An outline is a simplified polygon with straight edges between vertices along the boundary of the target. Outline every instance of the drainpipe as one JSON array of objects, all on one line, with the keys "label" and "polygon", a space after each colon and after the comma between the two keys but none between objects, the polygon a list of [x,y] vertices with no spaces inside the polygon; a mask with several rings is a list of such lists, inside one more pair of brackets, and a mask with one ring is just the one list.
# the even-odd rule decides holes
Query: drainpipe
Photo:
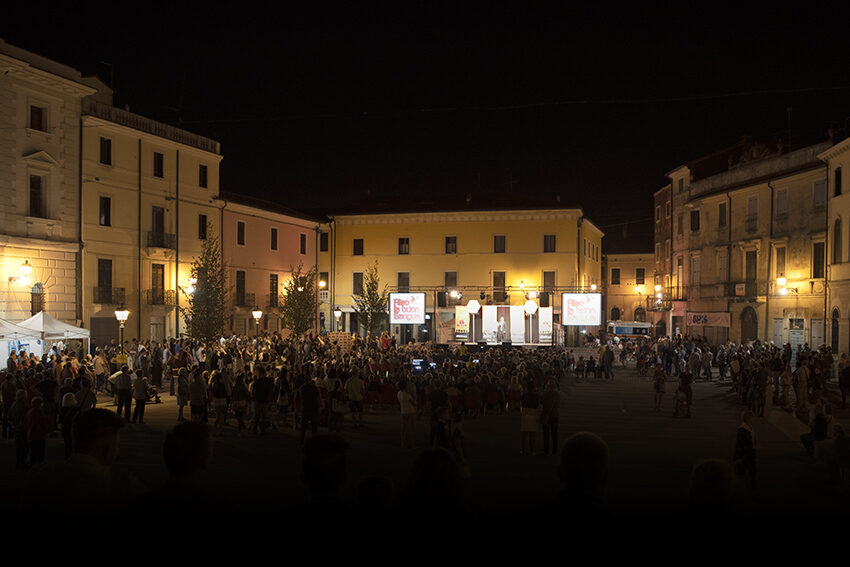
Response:
[{"label": "drainpipe", "polygon": [[179,288],[179,213],[180,206],[179,185],[179,148],[176,153],[175,188],[175,279],[175,336],[180,337],[179,324],[180,315],[179,312],[180,307]]},{"label": "drainpipe", "polygon": [[331,299],[330,306],[332,310],[331,314],[336,325],[336,332],[340,331],[339,323],[333,313],[336,308],[335,281],[336,269],[337,232],[335,217],[331,217],[331,230],[333,234],[333,240],[331,258],[331,272],[330,276],[331,280]]},{"label": "drainpipe", "polygon": [[[220,256],[222,263],[222,270],[225,271],[226,281],[229,281],[229,267],[226,265],[224,253],[224,245],[223,230],[224,226],[223,217],[223,213],[228,204],[228,200],[220,195],[217,198],[223,201],[224,205],[219,208],[220,214],[219,233]],[[231,335],[233,332],[233,326],[231,323],[230,328]],[[230,320],[231,322],[233,318],[231,314]]]},{"label": "drainpipe", "polygon": [[[729,191],[726,192],[728,217],[727,222],[727,284],[728,286],[731,279],[732,255],[732,214],[731,195]],[[727,310],[730,314],[730,335],[732,330],[731,311],[731,297],[727,292]],[[740,347],[741,342],[741,338],[739,337],[737,342]],[[731,341],[731,336],[727,338]]]},{"label": "drainpipe", "polygon": [[138,263],[138,285],[136,318],[137,322],[137,336],[141,337],[142,296],[143,290],[143,279],[142,275],[143,271],[142,250],[143,242],[142,219],[142,168],[141,164],[142,142],[141,138],[138,138],[138,147],[137,158],[138,164],[137,176],[138,182],[138,217],[137,221],[138,227],[138,245],[137,249]]},{"label": "drainpipe", "polygon": [[[79,124],[78,147],[78,173],[77,177],[78,181],[78,223],[77,234],[79,246],[75,260],[75,269],[77,275],[75,289],[75,311],[76,319],[82,323],[81,327],[85,327],[85,322],[83,319],[83,290],[82,285],[83,279],[83,236],[82,232],[85,221],[83,218],[82,171],[83,128],[81,120]],[[90,338],[87,347],[87,351],[91,350]]]},{"label": "drainpipe", "polygon": [[[576,277],[577,287],[581,289],[583,283],[581,279],[582,273],[582,261],[583,257],[582,238],[582,232],[583,216],[579,216],[577,223],[577,253],[576,257],[577,269]],[[578,327],[574,327],[574,345],[578,346]],[[562,304],[560,316],[561,324],[563,327],[564,322],[563,318],[564,314]]]},{"label": "drainpipe", "polygon": [[[829,240],[830,224],[829,206],[831,199],[829,196],[830,188],[829,164],[825,162],[826,186],[826,214],[825,225],[826,223],[824,253],[826,256],[825,260],[824,289],[823,326],[823,331],[822,335],[826,342],[827,316],[829,288],[829,276],[831,272],[831,263],[829,260],[829,248],[828,244]],[[833,353],[834,357],[838,353]],[[830,339],[830,344],[833,342]]]},{"label": "drainpipe", "polygon": [[766,184],[770,190],[770,218],[769,239],[767,249],[768,255],[768,259],[766,300],[765,332],[765,337],[766,341],[770,336],[769,331],[770,329],[769,324],[772,319],[770,316],[770,293],[772,278],[771,274],[772,260],[772,241],[774,234],[774,197],[775,189],[771,184],[769,179]]},{"label": "drainpipe", "polygon": [[[316,270],[317,285],[320,280],[319,267],[319,252],[320,230],[319,224],[317,224],[315,228],[315,240],[314,244],[315,254],[315,261],[314,265]],[[317,336],[321,333],[320,324],[321,302],[317,300],[316,327],[316,332]]]}]

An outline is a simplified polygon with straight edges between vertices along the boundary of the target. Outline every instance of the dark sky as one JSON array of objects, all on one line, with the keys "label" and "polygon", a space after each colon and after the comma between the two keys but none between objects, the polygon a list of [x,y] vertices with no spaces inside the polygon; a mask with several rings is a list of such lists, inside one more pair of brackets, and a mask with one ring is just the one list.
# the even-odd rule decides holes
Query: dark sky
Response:
[{"label": "dark sky", "polygon": [[652,193],[665,183],[664,173],[687,161],[736,142],[744,134],[771,144],[788,136],[787,108],[791,106],[791,144],[823,140],[827,127],[850,125],[850,19],[800,3],[751,12],[737,4],[690,7],[675,3],[629,8],[568,8],[560,12],[483,8],[425,8],[426,4],[409,2],[398,12],[321,4],[321,12],[248,4],[250,16],[194,4],[192,11],[145,5],[143,14],[115,16],[117,4],[106,10],[52,7],[37,31],[0,24],[0,38],[115,82],[117,105],[130,104],[133,111],[214,138],[222,143],[222,189],[273,199],[295,209],[335,209],[370,195],[421,197],[471,193],[479,203],[493,193],[529,196],[583,206],[589,217],[606,230],[615,249],[627,221],[629,238],[645,236],[646,250],[651,250]]}]

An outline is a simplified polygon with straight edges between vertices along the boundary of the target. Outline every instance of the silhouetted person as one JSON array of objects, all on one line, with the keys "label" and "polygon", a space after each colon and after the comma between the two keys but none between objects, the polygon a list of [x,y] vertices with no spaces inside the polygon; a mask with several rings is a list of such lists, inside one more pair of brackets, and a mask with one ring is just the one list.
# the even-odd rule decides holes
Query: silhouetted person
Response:
[{"label": "silhouetted person", "polygon": [[423,525],[457,527],[466,526],[480,515],[474,506],[464,498],[462,487],[462,469],[452,454],[443,448],[435,447],[420,454],[415,463],[405,490],[400,500],[400,514],[403,521],[421,522]]},{"label": "silhouetted person", "polygon": [[563,445],[558,471],[558,475],[563,487],[553,507],[552,511],[556,516],[583,527],[595,526],[594,520],[605,520],[611,517],[610,513],[604,505],[603,500],[608,478],[609,452],[607,444],[598,436],[589,432],[579,432],[568,438]]},{"label": "silhouetted person", "polygon": [[302,471],[302,480],[308,487],[310,494],[310,500],[296,511],[296,516],[301,520],[313,520],[325,522],[336,516],[343,518],[342,514],[348,514],[351,510],[340,500],[340,490],[347,477],[347,458],[348,442],[340,436],[331,434],[322,434],[310,438],[303,444]]},{"label": "silhouetted person", "polygon": [[686,526],[679,526],[684,530],[691,530],[694,522],[698,522],[703,527],[708,528],[724,525],[731,515],[731,503],[734,490],[734,477],[731,465],[726,461],[718,459],[708,459],[700,462],[693,468],[690,480],[688,507],[684,510],[687,517]]}]

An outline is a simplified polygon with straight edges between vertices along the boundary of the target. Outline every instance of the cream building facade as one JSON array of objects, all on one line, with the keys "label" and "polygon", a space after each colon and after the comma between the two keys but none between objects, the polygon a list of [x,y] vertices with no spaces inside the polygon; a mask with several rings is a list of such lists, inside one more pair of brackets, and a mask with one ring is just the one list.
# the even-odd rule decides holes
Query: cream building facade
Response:
[{"label": "cream building facade", "polygon": [[817,156],[831,146],[830,141],[791,151],[767,147],[746,141],[733,147],[682,166],[668,173],[672,185],[673,237],[669,295],[671,306],[671,331],[703,335],[713,342],[746,342],[758,339],[764,342],[822,344],[825,339],[825,324],[827,269],[827,183],[825,166]]},{"label": "cream building facade", "polygon": [[[655,323],[651,309],[647,309],[647,298],[652,299],[655,295],[655,260],[652,253],[619,254],[606,254],[604,265],[604,316],[606,321],[635,321]],[[665,327],[656,330],[662,335],[666,334]]]},{"label": "cream building facade", "polygon": [[[533,295],[541,307],[554,307],[555,328],[559,327],[561,293],[565,291],[590,291],[590,285],[598,285],[601,293],[601,241],[604,233],[584,216],[581,209],[537,209],[533,210],[488,210],[349,215],[337,215],[321,228],[319,251],[319,270],[329,278],[327,300],[321,307],[329,328],[350,331],[362,331],[354,312],[353,292],[362,287],[366,268],[377,261],[380,281],[392,291],[425,292],[427,324],[412,328],[408,325],[389,329],[402,340],[435,340],[439,342],[454,342],[455,307],[476,298],[483,305],[522,305]],[[580,330],[572,326],[555,340],[578,341]],[[342,314],[338,322],[333,319],[336,306]],[[474,316],[472,333],[478,340],[480,332],[475,330]]]},{"label": "cream building facade", "polygon": [[0,275],[4,289],[0,297],[0,317],[17,323],[42,310],[70,324],[80,324],[82,317],[82,294],[80,264],[80,200],[79,195],[80,117],[83,98],[95,93],[78,71],[0,41]]},{"label": "cream building facade", "polygon": [[850,170],[850,138],[846,138],[827,149],[818,156],[826,165],[826,175],[829,197],[829,241],[827,277],[828,285],[827,313],[828,321],[826,332],[828,342],[834,353],[850,353],[850,294],[850,228],[850,185],[846,176]]},{"label": "cream building facade", "polygon": [[130,312],[125,328],[125,341],[134,338],[162,341],[186,331],[179,309],[187,304],[191,263],[199,255],[205,240],[220,235],[219,166],[222,156],[217,142],[112,106],[110,93],[104,88],[96,99],[86,100],[83,105],[82,128],[82,260],[81,264],[84,323],[91,329],[93,342],[100,344],[118,336],[115,308],[123,304]]}]

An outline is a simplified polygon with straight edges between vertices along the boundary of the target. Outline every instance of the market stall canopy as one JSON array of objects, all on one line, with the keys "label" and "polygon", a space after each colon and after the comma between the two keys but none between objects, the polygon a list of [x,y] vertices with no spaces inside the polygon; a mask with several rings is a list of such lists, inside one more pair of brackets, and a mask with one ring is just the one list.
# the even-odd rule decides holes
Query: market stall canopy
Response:
[{"label": "market stall canopy", "polygon": [[37,339],[41,337],[39,333],[28,328],[22,327],[2,319],[0,319],[0,340],[8,341],[12,341],[24,339]]},{"label": "market stall canopy", "polygon": [[42,311],[17,325],[36,332],[38,337],[44,340],[75,339],[90,339],[90,332],[88,329],[76,327],[62,322],[50,316]]}]

